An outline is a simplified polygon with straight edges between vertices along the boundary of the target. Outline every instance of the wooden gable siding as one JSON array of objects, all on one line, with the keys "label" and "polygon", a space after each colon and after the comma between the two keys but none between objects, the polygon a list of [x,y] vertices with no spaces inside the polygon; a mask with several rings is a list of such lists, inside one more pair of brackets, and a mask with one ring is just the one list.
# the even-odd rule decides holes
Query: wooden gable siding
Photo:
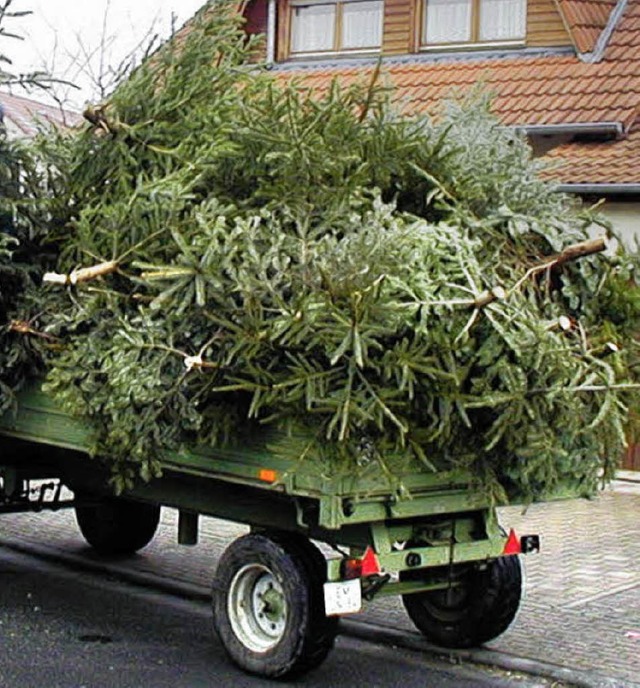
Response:
[{"label": "wooden gable siding", "polygon": [[276,43],[276,61],[282,61],[288,58],[289,43],[288,39],[289,31],[289,5],[288,0],[277,0],[277,20]]},{"label": "wooden gable siding", "polygon": [[527,47],[546,47],[571,46],[572,42],[556,4],[555,0],[528,0],[527,25]]},{"label": "wooden gable siding", "polygon": [[403,54],[414,52],[417,46],[417,38],[418,32],[416,27],[415,18],[417,16],[415,0],[385,0],[384,7],[383,42],[382,48],[383,54]]}]

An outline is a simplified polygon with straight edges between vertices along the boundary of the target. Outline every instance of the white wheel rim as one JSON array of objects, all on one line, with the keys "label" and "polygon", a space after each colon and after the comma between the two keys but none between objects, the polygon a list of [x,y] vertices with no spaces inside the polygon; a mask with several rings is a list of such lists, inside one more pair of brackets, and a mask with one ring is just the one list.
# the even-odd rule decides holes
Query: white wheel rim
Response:
[{"label": "white wheel rim", "polygon": [[253,652],[264,653],[278,644],[284,634],[287,620],[287,605],[282,586],[269,569],[259,564],[249,564],[238,570],[231,581],[227,598],[227,611],[232,630],[240,642]]}]

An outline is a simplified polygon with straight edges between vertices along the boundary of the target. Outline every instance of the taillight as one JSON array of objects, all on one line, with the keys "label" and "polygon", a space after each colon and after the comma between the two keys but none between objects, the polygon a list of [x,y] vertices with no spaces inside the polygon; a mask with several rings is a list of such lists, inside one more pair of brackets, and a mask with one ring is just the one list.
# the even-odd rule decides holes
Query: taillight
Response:
[{"label": "taillight", "polygon": [[344,579],[351,579],[372,576],[380,573],[381,569],[377,555],[369,545],[361,558],[350,558],[344,560],[342,565],[343,571],[342,571]]},{"label": "taillight", "polygon": [[540,551],[540,539],[538,535],[525,535],[519,538],[516,535],[514,529],[511,529],[503,550],[503,555],[526,554]]}]

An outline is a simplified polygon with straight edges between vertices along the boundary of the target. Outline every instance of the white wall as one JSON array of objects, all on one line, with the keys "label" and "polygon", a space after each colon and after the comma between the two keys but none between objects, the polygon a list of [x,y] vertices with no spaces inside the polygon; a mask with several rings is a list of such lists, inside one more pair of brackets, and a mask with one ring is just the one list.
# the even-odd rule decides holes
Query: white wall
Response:
[{"label": "white wall", "polygon": [[5,115],[4,122],[4,126],[7,133],[7,137],[10,139],[16,139],[25,138],[25,134],[13,121],[13,120]]},{"label": "white wall", "polygon": [[616,231],[627,248],[631,250],[640,250],[640,201],[618,202],[620,201],[607,201],[604,205],[602,209],[603,214],[611,221]]}]

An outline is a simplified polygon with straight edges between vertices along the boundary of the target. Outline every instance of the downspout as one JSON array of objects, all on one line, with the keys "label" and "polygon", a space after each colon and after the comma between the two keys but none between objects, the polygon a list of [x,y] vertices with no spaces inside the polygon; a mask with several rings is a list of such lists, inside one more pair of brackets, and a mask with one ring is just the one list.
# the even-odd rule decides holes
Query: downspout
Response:
[{"label": "downspout", "polygon": [[268,0],[267,25],[267,50],[266,61],[267,65],[273,65],[275,61],[276,35],[276,21],[277,7],[276,0]]}]

